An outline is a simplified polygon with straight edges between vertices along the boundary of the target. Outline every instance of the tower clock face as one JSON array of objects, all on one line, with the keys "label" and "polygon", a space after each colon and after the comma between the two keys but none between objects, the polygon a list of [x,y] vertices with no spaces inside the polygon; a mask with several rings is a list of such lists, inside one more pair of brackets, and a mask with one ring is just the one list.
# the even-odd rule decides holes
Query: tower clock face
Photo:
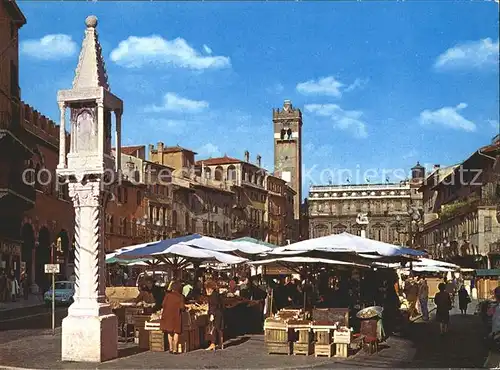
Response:
[{"label": "tower clock face", "polygon": [[285,145],[287,146],[280,146],[279,150],[279,154],[277,158],[278,162],[277,164],[281,169],[285,169],[288,168],[293,165],[294,161],[294,146],[290,145]]}]

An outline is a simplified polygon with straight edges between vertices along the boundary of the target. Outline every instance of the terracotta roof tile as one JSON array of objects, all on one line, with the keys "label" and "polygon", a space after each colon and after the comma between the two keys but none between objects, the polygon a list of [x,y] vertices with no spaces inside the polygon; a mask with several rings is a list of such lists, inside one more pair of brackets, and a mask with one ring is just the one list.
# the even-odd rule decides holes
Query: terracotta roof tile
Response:
[{"label": "terracotta roof tile", "polygon": [[196,154],[195,152],[189,149],[184,148],[177,145],[177,146],[168,147],[164,147],[163,149],[163,153],[174,153],[184,151],[190,152]]},{"label": "terracotta roof tile", "polygon": [[121,148],[121,152],[124,154],[128,155],[132,155],[136,153],[138,151],[142,149],[145,149],[145,146],[143,145],[139,146],[126,146]]},{"label": "terracotta roof tile", "polygon": [[210,166],[211,165],[235,164],[242,163],[243,163],[243,161],[235,158],[224,156],[225,157],[210,158],[202,160],[196,161],[196,165],[202,165],[202,164]]}]

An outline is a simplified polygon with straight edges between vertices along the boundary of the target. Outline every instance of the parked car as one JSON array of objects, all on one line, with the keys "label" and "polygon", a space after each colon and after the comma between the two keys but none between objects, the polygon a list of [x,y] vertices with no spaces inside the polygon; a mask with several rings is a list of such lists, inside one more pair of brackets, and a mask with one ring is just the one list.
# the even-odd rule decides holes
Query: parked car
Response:
[{"label": "parked car", "polygon": [[[75,283],[72,281],[56,281],[55,284],[55,304],[70,305],[73,301],[73,296],[75,292]],[[52,287],[44,295],[44,300],[46,304],[52,304]]]}]

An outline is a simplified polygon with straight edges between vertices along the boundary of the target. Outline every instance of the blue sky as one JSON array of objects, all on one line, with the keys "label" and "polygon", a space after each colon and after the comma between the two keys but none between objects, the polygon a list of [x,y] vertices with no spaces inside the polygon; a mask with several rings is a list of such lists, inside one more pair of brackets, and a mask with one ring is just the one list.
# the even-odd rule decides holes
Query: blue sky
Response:
[{"label": "blue sky", "polygon": [[[123,143],[129,145],[163,142],[167,145],[180,145],[200,152],[198,159],[226,154],[242,159],[244,150],[249,150],[253,159],[261,153],[265,165],[272,170],[273,155],[272,108],[281,106],[286,98],[302,110],[304,118],[303,133],[304,184],[346,181],[339,169],[361,172],[350,181],[380,181],[382,169],[408,169],[418,160],[424,164],[452,164],[461,161],[480,146],[488,144],[499,131],[498,4],[494,2],[426,2],[180,2],[39,2],[23,1],[19,3],[28,20],[20,35],[20,77],[23,100],[54,120],[58,117],[56,90],[70,88],[84,31],[84,18],[93,13],[99,18],[98,30],[112,91],[124,100]],[[388,176],[394,181],[400,176],[394,173]]]}]

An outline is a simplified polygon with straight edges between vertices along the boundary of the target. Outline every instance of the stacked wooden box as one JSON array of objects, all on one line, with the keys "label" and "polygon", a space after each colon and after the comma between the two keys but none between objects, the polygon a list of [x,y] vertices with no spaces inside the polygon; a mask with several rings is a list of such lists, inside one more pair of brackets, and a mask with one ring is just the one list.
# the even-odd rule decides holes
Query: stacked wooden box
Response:
[{"label": "stacked wooden box", "polygon": [[162,331],[160,330],[151,330],[153,331],[149,331],[149,341],[150,351],[159,352],[169,351],[168,335]]},{"label": "stacked wooden box", "polygon": [[265,342],[268,354],[285,354],[290,355],[292,352],[292,342],[290,341],[288,329],[287,324],[283,321],[279,319],[267,318],[264,324],[265,338]]},{"label": "stacked wooden box", "polygon": [[293,355],[305,355],[307,356],[313,354],[314,352],[313,336],[311,330],[311,322],[304,320],[289,320],[287,324],[288,324],[288,328],[294,330],[299,335],[293,343]]},{"label": "stacked wooden box", "polygon": [[334,355],[335,345],[333,342],[333,334],[334,326],[330,325],[324,325],[320,322],[316,322],[312,324],[312,328],[315,338],[314,350],[315,356],[324,356],[331,357]]},{"label": "stacked wooden box", "polygon": [[346,335],[343,331],[341,334],[336,332],[336,328],[348,328],[349,322],[349,309],[345,308],[329,308],[325,309],[314,309],[312,313],[314,321],[312,325],[312,329],[316,337],[315,348],[315,355],[320,356],[324,355],[330,357],[334,355],[334,349],[335,351],[335,355],[341,357],[347,357],[348,344]]}]

